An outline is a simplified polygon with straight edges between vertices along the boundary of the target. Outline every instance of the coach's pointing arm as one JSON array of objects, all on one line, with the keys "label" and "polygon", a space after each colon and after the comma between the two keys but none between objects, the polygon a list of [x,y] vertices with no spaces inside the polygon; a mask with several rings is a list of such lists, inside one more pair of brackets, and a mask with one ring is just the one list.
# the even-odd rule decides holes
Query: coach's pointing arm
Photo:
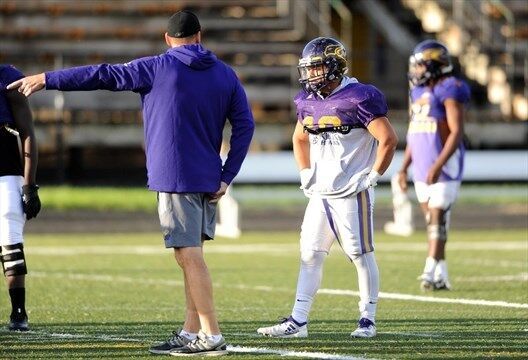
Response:
[{"label": "coach's pointing arm", "polygon": [[114,65],[106,64],[83,66],[48,72],[25,77],[8,85],[6,89],[17,89],[27,97],[36,92],[44,88],[49,90],[76,91],[98,90],[102,89],[114,91],[124,91],[128,90],[138,92],[148,92],[151,88],[154,76],[155,67],[150,64],[153,60],[153,57],[146,57],[129,62],[125,64],[116,64]]}]

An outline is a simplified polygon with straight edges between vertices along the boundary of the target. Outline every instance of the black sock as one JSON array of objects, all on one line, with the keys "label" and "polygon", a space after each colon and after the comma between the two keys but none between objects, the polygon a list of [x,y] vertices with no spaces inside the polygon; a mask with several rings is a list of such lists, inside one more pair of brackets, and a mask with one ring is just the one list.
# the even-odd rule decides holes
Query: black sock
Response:
[{"label": "black sock", "polygon": [[13,288],[9,289],[10,299],[11,297],[12,311],[11,316],[14,317],[14,316],[19,317],[26,317],[25,302],[25,288]]}]

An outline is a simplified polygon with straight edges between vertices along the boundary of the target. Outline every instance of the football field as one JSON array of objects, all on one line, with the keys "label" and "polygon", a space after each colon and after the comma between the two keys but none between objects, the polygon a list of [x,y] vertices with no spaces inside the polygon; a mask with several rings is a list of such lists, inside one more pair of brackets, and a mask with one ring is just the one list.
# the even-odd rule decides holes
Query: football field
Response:
[{"label": "football field", "polygon": [[[421,272],[426,251],[425,234],[419,231],[407,239],[376,233],[377,253],[381,276],[381,290],[377,322],[379,336],[373,339],[353,339],[349,337],[357,319],[357,281],[355,267],[347,261],[336,243],[325,264],[323,283],[313,307],[308,339],[273,339],[256,336],[256,328],[276,322],[279,317],[289,315],[294,298],[298,267],[298,235],[294,232],[246,232],[237,240],[219,238],[204,247],[214,283],[215,299],[222,329],[232,351],[228,358],[247,359],[418,359],[525,358],[528,351],[528,242],[526,229],[512,230],[451,231],[448,255],[453,292],[421,293],[416,278]],[[0,359],[42,359],[155,358],[146,351],[151,344],[166,339],[181,323],[184,309],[182,276],[169,250],[164,250],[160,234],[28,234],[26,242],[27,260],[30,273],[27,279],[27,301],[31,332],[15,333],[0,329]],[[7,322],[9,305],[4,282],[0,282],[0,320]]]}]

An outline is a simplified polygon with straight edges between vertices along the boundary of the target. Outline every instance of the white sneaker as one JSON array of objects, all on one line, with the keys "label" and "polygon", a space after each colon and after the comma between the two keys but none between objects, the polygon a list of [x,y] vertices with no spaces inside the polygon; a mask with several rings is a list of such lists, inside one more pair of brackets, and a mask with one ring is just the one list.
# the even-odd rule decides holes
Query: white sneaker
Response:
[{"label": "white sneaker", "polygon": [[353,337],[360,338],[371,338],[376,336],[376,327],[374,323],[370,320],[366,318],[361,318],[358,323],[358,328],[351,333],[352,338]]},{"label": "white sneaker", "polygon": [[303,338],[308,337],[307,322],[298,324],[291,316],[286,319],[285,317],[281,323],[273,326],[268,327],[264,327],[257,329],[257,333],[265,336],[272,337],[290,338],[292,337]]}]

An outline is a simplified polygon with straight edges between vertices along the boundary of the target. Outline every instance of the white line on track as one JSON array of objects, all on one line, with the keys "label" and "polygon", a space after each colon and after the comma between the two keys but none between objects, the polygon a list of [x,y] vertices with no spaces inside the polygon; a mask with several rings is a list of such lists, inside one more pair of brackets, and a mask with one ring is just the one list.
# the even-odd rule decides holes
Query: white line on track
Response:
[{"label": "white line on track", "polygon": [[[423,296],[407,294],[379,292],[379,297],[385,299],[407,301],[459,304],[481,306],[492,306],[508,308],[517,308],[528,309],[528,304],[520,303],[511,303],[504,301],[495,301],[476,299],[450,298],[442,298],[430,296]],[[57,277],[77,280],[98,281],[120,282],[140,284],[144,284],[182,286],[184,285],[182,281],[156,279],[143,279],[121,276],[82,274],[67,274],[40,272],[32,272],[32,276],[37,277]],[[239,285],[226,285],[216,284],[221,288],[234,288],[244,290],[262,291],[271,292],[277,291],[284,292],[290,292],[292,289],[275,288],[267,286],[249,286],[241,284]],[[323,289],[318,290],[319,294],[350,296],[359,297],[359,291],[339,289]]]}]

